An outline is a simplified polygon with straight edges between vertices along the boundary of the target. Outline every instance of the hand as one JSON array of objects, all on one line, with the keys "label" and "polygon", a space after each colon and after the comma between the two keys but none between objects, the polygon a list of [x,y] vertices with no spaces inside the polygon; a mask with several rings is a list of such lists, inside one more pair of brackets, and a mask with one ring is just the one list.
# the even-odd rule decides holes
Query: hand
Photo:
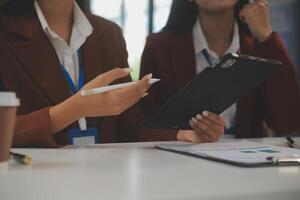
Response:
[{"label": "hand", "polygon": [[225,123],[223,119],[218,115],[214,113],[206,111],[205,111],[201,114],[203,115],[199,114],[195,117],[190,120],[190,126],[193,128],[194,132],[198,134],[202,141],[203,142],[214,142],[218,141],[220,137],[224,134]]},{"label": "hand", "polygon": [[266,0],[255,0],[255,3],[251,3],[246,5],[241,11],[239,15],[242,21],[244,21],[248,26],[251,32],[255,39],[256,39],[260,42],[263,42],[267,40],[272,33],[272,29],[270,23],[269,14],[269,10],[268,1]]},{"label": "hand", "polygon": [[204,138],[203,139],[202,134],[199,134],[192,130],[180,130],[177,134],[177,140],[180,141],[196,143],[204,143],[206,142]]},{"label": "hand", "polygon": [[[111,116],[118,115],[130,107],[135,104],[143,97],[147,95],[146,91],[147,91],[150,86],[148,83],[152,76],[153,75],[149,74],[133,85],[125,88],[110,91],[104,93],[87,96],[82,96],[79,92],[74,95],[63,102],[50,108],[49,113],[49,125],[50,131],[54,134],[61,130],[80,118],[84,117],[99,116]],[[88,89],[105,86],[117,79],[125,77],[129,75],[131,71],[130,69],[122,69],[118,68],[105,73],[100,75],[93,80],[86,84],[82,89]]]},{"label": "hand", "polygon": [[[149,74],[135,84],[131,86],[125,88],[114,90],[104,93],[87,96],[83,96],[79,93],[75,94],[74,97],[75,104],[77,105],[80,112],[79,117],[105,116],[112,116],[120,114],[130,107],[135,104],[143,97],[147,95],[146,92],[150,86],[148,83],[152,76],[153,75]],[[117,79],[125,77],[129,75],[131,71],[130,69],[123,69],[117,68],[101,75],[100,75],[93,80],[86,84],[81,90],[85,90],[109,85],[109,84]]]}]

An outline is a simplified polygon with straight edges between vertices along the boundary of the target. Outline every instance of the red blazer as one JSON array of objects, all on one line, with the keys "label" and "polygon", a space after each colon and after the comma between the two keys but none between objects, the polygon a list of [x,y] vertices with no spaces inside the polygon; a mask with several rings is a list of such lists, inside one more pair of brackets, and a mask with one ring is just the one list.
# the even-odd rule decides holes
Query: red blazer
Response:
[{"label": "red blazer", "polygon": [[[0,15],[0,90],[15,91],[22,102],[18,110],[18,114],[15,133],[13,143],[13,147],[56,147],[67,144],[66,132],[71,128],[78,127],[78,123],[76,122],[60,132],[54,135],[51,134],[49,128],[49,107],[60,103],[71,96],[70,90],[67,82],[65,78],[54,49],[42,28],[35,12],[24,15],[16,16],[10,16]],[[83,57],[85,81],[88,82],[97,76],[116,67],[128,67],[126,47],[121,31],[117,25],[102,18],[86,13],[86,15],[94,29],[93,33],[87,40],[83,46]],[[177,135],[175,131],[161,133],[160,131],[150,131],[141,128],[141,124],[145,121],[144,116],[138,106],[134,106],[118,117],[108,117],[88,118],[88,127],[98,127],[100,143],[117,142],[150,141],[151,140],[175,140]]]},{"label": "red blazer", "polygon": [[[283,63],[283,67],[274,74],[270,79],[265,81],[261,85],[237,102],[236,125],[236,137],[241,138],[263,137],[263,122],[265,121],[269,127],[276,131],[283,133],[287,133],[300,129],[300,91],[296,81],[294,69],[283,44],[277,33],[273,33],[267,41],[260,43],[251,36],[240,30],[240,41],[241,53],[271,59],[279,60]],[[143,108],[149,116],[172,95],[175,93],[194,77],[196,76],[196,62],[193,43],[193,36],[191,31],[181,35],[177,35],[173,33],[161,32],[162,33],[153,34],[148,37],[141,61],[141,75],[152,72],[154,77],[160,78],[161,82],[153,86],[149,96],[143,103]]]}]

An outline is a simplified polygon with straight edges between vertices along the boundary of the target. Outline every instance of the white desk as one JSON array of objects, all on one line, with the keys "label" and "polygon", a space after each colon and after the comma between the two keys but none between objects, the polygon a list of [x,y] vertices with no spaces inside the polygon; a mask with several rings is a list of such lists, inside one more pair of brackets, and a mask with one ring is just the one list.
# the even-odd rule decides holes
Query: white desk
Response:
[{"label": "white desk", "polygon": [[[33,166],[23,166],[12,163],[7,170],[0,171],[0,200],[101,200],[169,200],[228,199],[232,200],[241,199],[300,200],[300,167],[295,166],[289,167],[243,168],[186,156],[159,150],[154,148],[155,143],[140,143],[136,144],[110,144],[76,149],[72,148],[58,149],[15,149],[15,152],[25,153],[33,156]],[[264,142],[275,144],[284,144],[283,139],[276,140],[264,140]]]}]

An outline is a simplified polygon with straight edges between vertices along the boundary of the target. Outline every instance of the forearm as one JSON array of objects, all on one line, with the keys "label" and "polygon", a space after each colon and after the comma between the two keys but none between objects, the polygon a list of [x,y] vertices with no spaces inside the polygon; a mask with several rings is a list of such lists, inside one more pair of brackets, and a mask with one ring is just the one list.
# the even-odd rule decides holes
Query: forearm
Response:
[{"label": "forearm", "polygon": [[[261,86],[263,99],[266,106],[266,121],[269,127],[277,131],[282,132],[290,132],[300,128],[298,117],[300,113],[300,91],[297,82],[295,72],[293,68],[292,63],[288,55],[287,51],[277,33],[273,33],[269,40],[263,43],[256,43],[256,52],[260,54],[261,56],[266,58],[273,59],[281,61],[283,65],[278,71],[273,74],[271,78],[264,82]],[[272,48],[272,51],[267,50]]]},{"label": "forearm", "polygon": [[49,126],[49,120],[50,122],[49,115],[49,107],[46,107],[46,108],[39,110],[23,115],[19,115],[17,118],[12,147],[55,147],[57,146],[55,141],[50,131]]}]

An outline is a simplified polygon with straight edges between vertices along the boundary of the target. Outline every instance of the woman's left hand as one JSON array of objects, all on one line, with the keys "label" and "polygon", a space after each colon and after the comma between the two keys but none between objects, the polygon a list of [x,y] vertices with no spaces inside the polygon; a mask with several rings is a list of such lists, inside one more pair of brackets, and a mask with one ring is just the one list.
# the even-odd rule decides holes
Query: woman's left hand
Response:
[{"label": "woman's left hand", "polygon": [[201,135],[201,137],[204,141],[201,142],[214,142],[218,141],[220,137],[224,134],[225,123],[222,117],[214,113],[206,111],[205,111],[201,114],[203,115],[199,114],[195,117],[190,120],[190,125],[197,134]]},{"label": "woman's left hand", "polygon": [[254,1],[256,2],[247,4],[241,11],[239,15],[242,21],[244,21],[248,26],[252,34],[259,42],[263,42],[267,40],[272,33],[272,30],[270,22],[269,11],[268,1],[266,0],[256,0]]}]

